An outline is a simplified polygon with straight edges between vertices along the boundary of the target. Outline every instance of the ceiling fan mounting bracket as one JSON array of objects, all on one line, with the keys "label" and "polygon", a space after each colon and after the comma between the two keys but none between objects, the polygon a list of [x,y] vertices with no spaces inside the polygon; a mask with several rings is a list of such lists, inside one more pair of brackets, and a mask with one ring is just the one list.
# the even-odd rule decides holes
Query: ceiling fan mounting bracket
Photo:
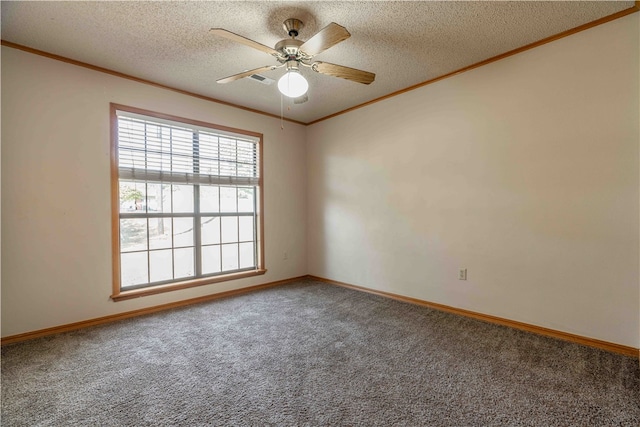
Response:
[{"label": "ceiling fan mounting bracket", "polygon": [[303,22],[295,18],[289,18],[283,22],[283,27],[284,29],[290,37],[297,37],[299,34],[299,32],[304,26]]}]

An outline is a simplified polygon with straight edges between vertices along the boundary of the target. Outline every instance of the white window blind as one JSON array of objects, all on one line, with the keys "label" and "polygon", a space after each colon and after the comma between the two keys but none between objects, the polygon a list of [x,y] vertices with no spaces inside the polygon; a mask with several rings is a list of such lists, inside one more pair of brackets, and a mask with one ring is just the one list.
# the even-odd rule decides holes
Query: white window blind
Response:
[{"label": "white window blind", "polygon": [[257,162],[256,140],[245,136],[225,133],[158,119],[144,118],[132,113],[118,111],[118,153],[119,173],[120,179],[211,185],[257,185],[259,180]]}]

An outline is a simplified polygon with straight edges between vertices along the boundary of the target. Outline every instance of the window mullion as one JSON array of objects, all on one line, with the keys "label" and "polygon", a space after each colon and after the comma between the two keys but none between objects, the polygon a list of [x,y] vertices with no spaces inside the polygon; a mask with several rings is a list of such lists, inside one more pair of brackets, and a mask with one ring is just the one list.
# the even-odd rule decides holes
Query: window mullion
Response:
[{"label": "window mullion", "polygon": [[[151,283],[151,270],[150,261],[151,257],[150,251],[151,253],[150,242],[150,222],[149,217],[145,215],[146,217],[146,242],[147,252],[146,250],[147,256],[147,281]],[[148,211],[148,183],[145,182],[145,197],[144,201],[145,207],[145,213]]]},{"label": "window mullion", "polygon": [[[148,211],[148,197],[147,193],[148,189],[148,183],[144,181],[144,195],[143,202],[144,210],[143,210],[146,220],[146,260],[147,282],[151,282],[150,250],[149,227],[149,220],[146,215]],[[144,149],[145,169],[148,169],[149,165],[148,154],[148,126],[145,122],[144,129]]]},{"label": "window mullion", "polygon": [[[174,220],[175,216],[171,217],[171,256],[172,274],[172,278],[174,281],[176,276],[175,267],[175,222]],[[174,143],[173,139],[174,137],[172,128],[169,128],[169,151],[170,155],[169,162],[169,170],[173,172],[174,164],[173,152],[174,150]],[[170,212],[173,216],[174,210],[173,193],[173,185],[171,182],[169,185],[169,193]]]},{"label": "window mullion", "polygon": [[253,196],[254,194],[253,201],[253,243],[254,261],[254,265],[257,266],[258,264],[258,238],[257,215],[257,207],[258,191],[258,187],[254,186],[253,189]]},{"label": "window mullion", "polygon": [[[236,233],[237,239],[236,237],[237,251],[237,261],[238,267],[239,269],[241,264],[240,255],[240,218],[238,214],[239,208],[238,202],[239,200],[239,189],[237,186],[235,190],[236,198]],[[236,148],[236,153],[237,151],[237,146]]]},{"label": "window mullion", "polygon": [[[258,212],[258,199],[262,195],[257,193],[262,189],[257,186],[253,185],[253,235],[254,265],[257,266],[259,265],[259,258],[258,260],[259,253],[258,248],[259,244],[258,227],[258,220],[257,216]],[[258,152],[258,146],[254,145],[252,150],[253,162],[253,177],[259,177],[258,170],[258,157],[262,154]]]},{"label": "window mullion", "polygon": [[[200,185],[194,184],[193,188],[194,206],[194,239],[195,251],[194,255],[195,261],[195,277],[202,277],[202,246],[201,225],[200,202]],[[200,171],[200,148],[199,133],[196,131],[193,132],[193,172],[197,175]]]}]

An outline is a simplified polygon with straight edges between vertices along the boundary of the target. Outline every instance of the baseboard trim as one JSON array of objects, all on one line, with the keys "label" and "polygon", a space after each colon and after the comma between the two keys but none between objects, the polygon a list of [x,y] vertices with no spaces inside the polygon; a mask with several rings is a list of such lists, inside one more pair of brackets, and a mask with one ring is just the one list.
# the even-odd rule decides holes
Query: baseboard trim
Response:
[{"label": "baseboard trim", "polygon": [[381,296],[412,304],[428,307],[434,309],[509,327],[533,333],[600,349],[640,359],[640,350],[636,348],[568,333],[512,320],[462,309],[396,294],[388,292],[375,290],[364,287],[333,280],[311,275],[308,275],[309,279]]},{"label": "baseboard trim", "polygon": [[1,338],[0,343],[2,346],[19,342],[89,327],[154,313],[171,309],[215,300],[229,297],[287,284],[306,279],[306,275],[293,278],[237,289],[185,300],[178,301],[131,311],[106,316],[73,323],[53,327]]},{"label": "baseboard trim", "polygon": [[311,275],[306,275],[267,283],[169,303],[121,313],[19,334],[1,338],[0,345],[6,345],[70,331],[113,322],[163,311],[171,309],[220,299],[287,284],[307,279],[318,281],[359,291],[373,294],[412,304],[428,307],[434,309],[509,327],[537,334],[592,347],[640,359],[640,349],[559,331],[499,317],[480,313],[387,292],[372,289]]}]

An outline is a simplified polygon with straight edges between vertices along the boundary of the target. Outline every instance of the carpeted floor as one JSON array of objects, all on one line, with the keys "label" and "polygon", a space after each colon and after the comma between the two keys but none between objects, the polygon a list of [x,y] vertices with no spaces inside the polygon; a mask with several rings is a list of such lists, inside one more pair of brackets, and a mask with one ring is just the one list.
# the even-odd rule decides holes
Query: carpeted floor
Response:
[{"label": "carpeted floor", "polygon": [[322,283],[306,281],[221,300],[2,347],[2,426],[89,426],[238,425],[316,426],[335,425],[364,426],[640,426],[640,371],[637,359],[626,357]]}]

